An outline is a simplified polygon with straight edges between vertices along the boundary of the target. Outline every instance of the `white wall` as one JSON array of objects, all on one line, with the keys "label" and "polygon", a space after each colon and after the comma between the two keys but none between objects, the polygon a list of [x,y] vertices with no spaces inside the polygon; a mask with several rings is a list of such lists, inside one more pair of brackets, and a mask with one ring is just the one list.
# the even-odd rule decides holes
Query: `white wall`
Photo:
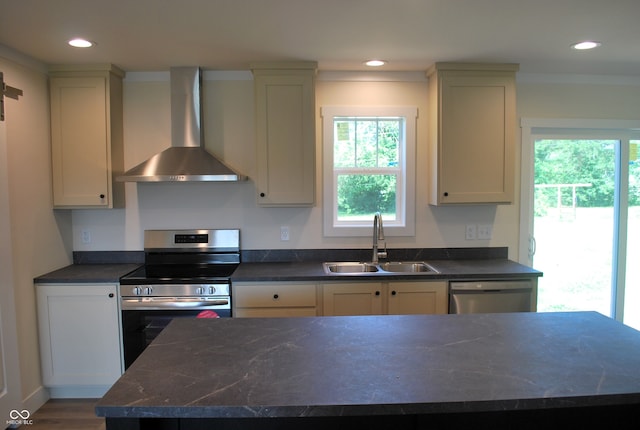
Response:
[{"label": "white wall", "polygon": [[71,215],[66,212],[52,211],[51,172],[48,89],[46,73],[43,66],[0,46],[0,68],[8,85],[22,89],[24,94],[18,101],[6,98],[6,157],[0,166],[8,179],[10,237],[0,237],[0,245],[12,255],[12,278],[16,316],[15,327],[20,359],[20,368],[6,371],[20,373],[22,399],[26,408],[33,411],[45,401],[48,396],[41,387],[40,366],[33,278],[44,273],[71,263]]},{"label": "white wall", "polygon": [[[317,185],[316,206],[312,208],[261,208],[256,205],[256,189],[253,181],[241,183],[143,183],[126,185],[126,209],[109,211],[78,210],[73,212],[74,250],[142,250],[142,236],[145,229],[166,228],[241,228],[242,249],[370,247],[370,238],[327,238],[322,236],[322,164],[320,107],[330,105],[397,105],[418,107],[417,146],[416,237],[387,237],[387,247],[445,247],[508,246],[511,252],[517,252],[517,205],[495,206],[470,206],[450,208],[434,208],[427,204],[428,177],[427,164],[427,82],[423,73],[383,74],[320,73],[316,85],[317,142]],[[253,84],[250,72],[207,72],[204,81],[205,141],[208,149],[249,177],[256,177]],[[129,73],[124,84],[125,168],[129,168],[170,145],[168,74]],[[469,223],[494,224],[493,240],[466,241],[464,237],[464,226]],[[280,229],[282,225],[290,226],[291,241],[280,242]],[[91,244],[83,244],[80,239],[81,230],[88,230],[92,238]]]},{"label": "white wall", "polygon": [[517,105],[519,117],[528,118],[571,118],[635,120],[640,119],[640,76],[591,76],[569,75],[518,75],[518,88]]}]

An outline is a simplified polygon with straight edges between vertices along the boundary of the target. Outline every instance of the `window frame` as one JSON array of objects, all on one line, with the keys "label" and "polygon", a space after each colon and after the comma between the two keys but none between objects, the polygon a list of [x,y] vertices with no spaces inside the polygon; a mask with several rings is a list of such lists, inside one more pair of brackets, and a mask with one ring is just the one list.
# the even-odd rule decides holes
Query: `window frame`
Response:
[{"label": "window frame", "polygon": [[[327,106],[321,108],[321,115],[323,123],[323,235],[329,237],[347,237],[368,236],[372,234],[371,230],[373,219],[359,223],[337,224],[337,175],[349,170],[342,168],[338,170],[334,170],[334,118],[404,118],[404,145],[400,145],[399,152],[396,203],[396,208],[399,221],[394,222],[383,219],[385,235],[390,236],[415,236],[415,186],[416,124],[418,111],[417,107],[403,106]],[[377,173],[377,169],[372,169],[372,173]]]}]

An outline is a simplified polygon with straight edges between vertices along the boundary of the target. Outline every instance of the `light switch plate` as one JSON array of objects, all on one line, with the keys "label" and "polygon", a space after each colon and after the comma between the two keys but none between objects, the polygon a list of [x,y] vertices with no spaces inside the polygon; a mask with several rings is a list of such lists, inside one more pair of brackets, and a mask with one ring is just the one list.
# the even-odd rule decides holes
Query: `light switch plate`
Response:
[{"label": "light switch plate", "polygon": [[479,224],[477,227],[477,238],[486,240],[492,238],[492,225],[488,224]]}]

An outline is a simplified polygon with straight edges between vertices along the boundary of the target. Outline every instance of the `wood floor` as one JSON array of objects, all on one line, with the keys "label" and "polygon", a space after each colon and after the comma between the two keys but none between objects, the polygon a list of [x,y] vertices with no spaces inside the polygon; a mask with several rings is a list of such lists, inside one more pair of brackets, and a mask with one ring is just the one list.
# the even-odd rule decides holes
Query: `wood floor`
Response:
[{"label": "wood floor", "polygon": [[94,406],[98,399],[51,399],[29,417],[34,421],[32,425],[20,427],[21,429],[30,430],[106,430],[104,418],[96,416],[94,412]]}]

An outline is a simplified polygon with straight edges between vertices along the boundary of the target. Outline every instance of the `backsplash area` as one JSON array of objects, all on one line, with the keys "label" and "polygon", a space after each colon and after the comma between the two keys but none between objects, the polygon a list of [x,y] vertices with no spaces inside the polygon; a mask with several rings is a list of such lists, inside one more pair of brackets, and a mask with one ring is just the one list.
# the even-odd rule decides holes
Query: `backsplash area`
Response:
[{"label": "backsplash area", "polygon": [[[372,256],[372,249],[287,249],[283,250],[241,250],[241,262],[292,262],[315,261],[370,261]],[[508,247],[480,247],[478,248],[410,248],[388,249],[388,261],[401,261],[461,259],[508,259]],[[73,251],[73,258],[74,264],[97,264],[144,263],[144,251]]]}]

